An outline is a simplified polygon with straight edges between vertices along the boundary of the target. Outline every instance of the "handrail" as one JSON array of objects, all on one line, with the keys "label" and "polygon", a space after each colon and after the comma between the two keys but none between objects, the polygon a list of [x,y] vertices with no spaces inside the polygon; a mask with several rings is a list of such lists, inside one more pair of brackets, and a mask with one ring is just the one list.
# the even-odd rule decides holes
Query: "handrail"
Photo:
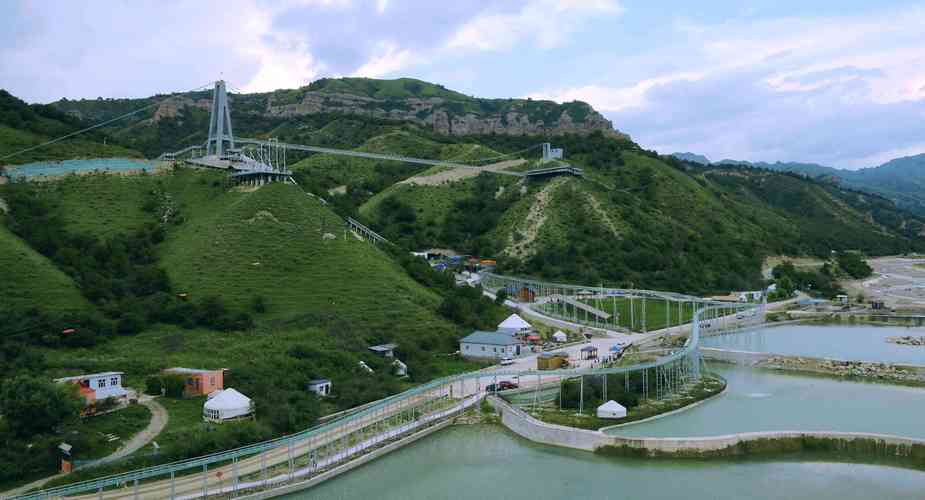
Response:
[{"label": "handrail", "polygon": [[[679,350],[655,360],[628,366],[547,370],[509,370],[485,372],[479,371],[439,378],[392,396],[387,397],[366,408],[297,433],[229,450],[99,478],[47,489],[15,497],[19,499],[34,499],[69,495],[94,491],[111,486],[117,486],[132,481],[146,479],[175,472],[222,462],[301,442],[358,421],[382,409],[386,409],[390,403],[406,400],[436,388],[468,380],[495,377],[525,377],[534,376],[543,377],[558,376],[568,378],[581,376],[619,374],[656,368],[672,363],[690,355],[694,357],[695,370],[699,370],[699,345],[701,324],[704,313],[732,309],[741,310],[757,306],[749,304],[730,304],[722,303],[706,305],[693,313],[691,334]],[[587,290],[602,290],[600,288],[571,285],[555,285],[560,289],[564,287]],[[603,289],[627,292],[664,293],[660,292],[619,289]],[[694,298],[680,294],[669,294],[676,297]],[[507,279],[511,278],[491,274],[495,278]],[[700,304],[705,302],[697,298]]]}]

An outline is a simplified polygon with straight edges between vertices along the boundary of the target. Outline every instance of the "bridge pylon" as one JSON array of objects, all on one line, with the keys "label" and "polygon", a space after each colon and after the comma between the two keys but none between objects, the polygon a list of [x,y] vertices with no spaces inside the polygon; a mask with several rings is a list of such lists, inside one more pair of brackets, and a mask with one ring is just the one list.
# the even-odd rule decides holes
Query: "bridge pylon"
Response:
[{"label": "bridge pylon", "polygon": [[[226,149],[234,149],[235,145],[226,91],[225,83],[222,79],[215,82],[210,118],[209,133],[206,154],[222,157]],[[228,148],[224,147],[226,142],[228,143]]]}]

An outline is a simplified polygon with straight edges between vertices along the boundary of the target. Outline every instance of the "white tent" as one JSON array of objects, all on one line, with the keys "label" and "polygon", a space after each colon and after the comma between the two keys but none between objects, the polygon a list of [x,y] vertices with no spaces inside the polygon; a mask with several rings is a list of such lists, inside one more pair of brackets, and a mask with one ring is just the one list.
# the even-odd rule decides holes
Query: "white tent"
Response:
[{"label": "white tent", "polygon": [[231,388],[215,392],[217,393],[208,399],[204,405],[203,410],[204,419],[208,421],[219,422],[249,415],[254,412],[254,406],[252,400],[234,389]]},{"label": "white tent", "polygon": [[533,327],[517,314],[513,314],[498,325],[498,330],[503,331],[516,333],[529,331]]},{"label": "white tent", "polygon": [[618,403],[612,400],[610,400],[597,408],[597,417],[602,418],[615,419],[627,417],[627,409]]},{"label": "white tent", "polygon": [[557,330],[552,336],[553,340],[556,342],[562,343],[567,341],[567,334],[561,330]]}]

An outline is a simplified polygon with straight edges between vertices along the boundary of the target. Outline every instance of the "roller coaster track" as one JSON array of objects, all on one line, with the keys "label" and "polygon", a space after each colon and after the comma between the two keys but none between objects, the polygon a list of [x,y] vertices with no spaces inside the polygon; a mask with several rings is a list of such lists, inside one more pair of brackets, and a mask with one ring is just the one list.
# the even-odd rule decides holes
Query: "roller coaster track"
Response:
[{"label": "roller coaster track", "polygon": [[[550,370],[506,370],[478,371],[437,379],[381,400],[360,410],[304,431],[272,440],[214,454],[29,493],[15,498],[26,499],[40,499],[82,496],[89,498],[164,498],[178,498],[174,489],[179,479],[202,470],[203,492],[222,488],[221,474],[217,480],[204,472],[226,470],[230,476],[232,469],[237,479],[238,466],[255,468],[259,459],[265,472],[268,465],[288,462],[291,476],[294,452],[303,457],[357,432],[361,433],[385,419],[414,407],[452,393],[457,383],[460,387],[459,397],[467,397],[466,381],[481,387],[481,381],[510,377],[537,377],[538,384],[541,379],[625,374],[656,369],[655,374],[672,372],[684,374],[683,380],[698,380],[700,375],[699,343],[702,322],[728,313],[756,307],[747,305],[706,303],[700,298],[669,292],[627,289],[609,289],[548,283],[490,275],[490,279],[539,284],[559,290],[593,290],[599,293],[618,293],[627,296],[652,296],[670,300],[696,301],[702,307],[695,312],[691,324],[691,333],[683,346],[655,360],[632,365]],[[132,493],[131,484],[138,490],[140,483],[146,493],[140,497]],[[188,491],[187,498],[202,496]]]}]

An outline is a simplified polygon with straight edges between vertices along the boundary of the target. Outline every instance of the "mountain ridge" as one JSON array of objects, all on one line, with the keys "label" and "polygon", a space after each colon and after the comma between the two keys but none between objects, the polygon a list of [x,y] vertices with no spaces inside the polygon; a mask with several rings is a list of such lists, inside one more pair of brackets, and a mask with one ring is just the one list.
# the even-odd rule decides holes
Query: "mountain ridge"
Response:
[{"label": "mountain ridge", "polygon": [[892,159],[880,165],[856,170],[841,169],[812,163],[792,162],[754,162],[726,159],[711,163],[705,156],[689,153],[674,153],[670,156],[686,161],[717,166],[746,166],[771,170],[797,173],[841,184],[847,187],[864,190],[882,195],[894,201],[901,207],[921,215],[925,215],[925,153]]}]

